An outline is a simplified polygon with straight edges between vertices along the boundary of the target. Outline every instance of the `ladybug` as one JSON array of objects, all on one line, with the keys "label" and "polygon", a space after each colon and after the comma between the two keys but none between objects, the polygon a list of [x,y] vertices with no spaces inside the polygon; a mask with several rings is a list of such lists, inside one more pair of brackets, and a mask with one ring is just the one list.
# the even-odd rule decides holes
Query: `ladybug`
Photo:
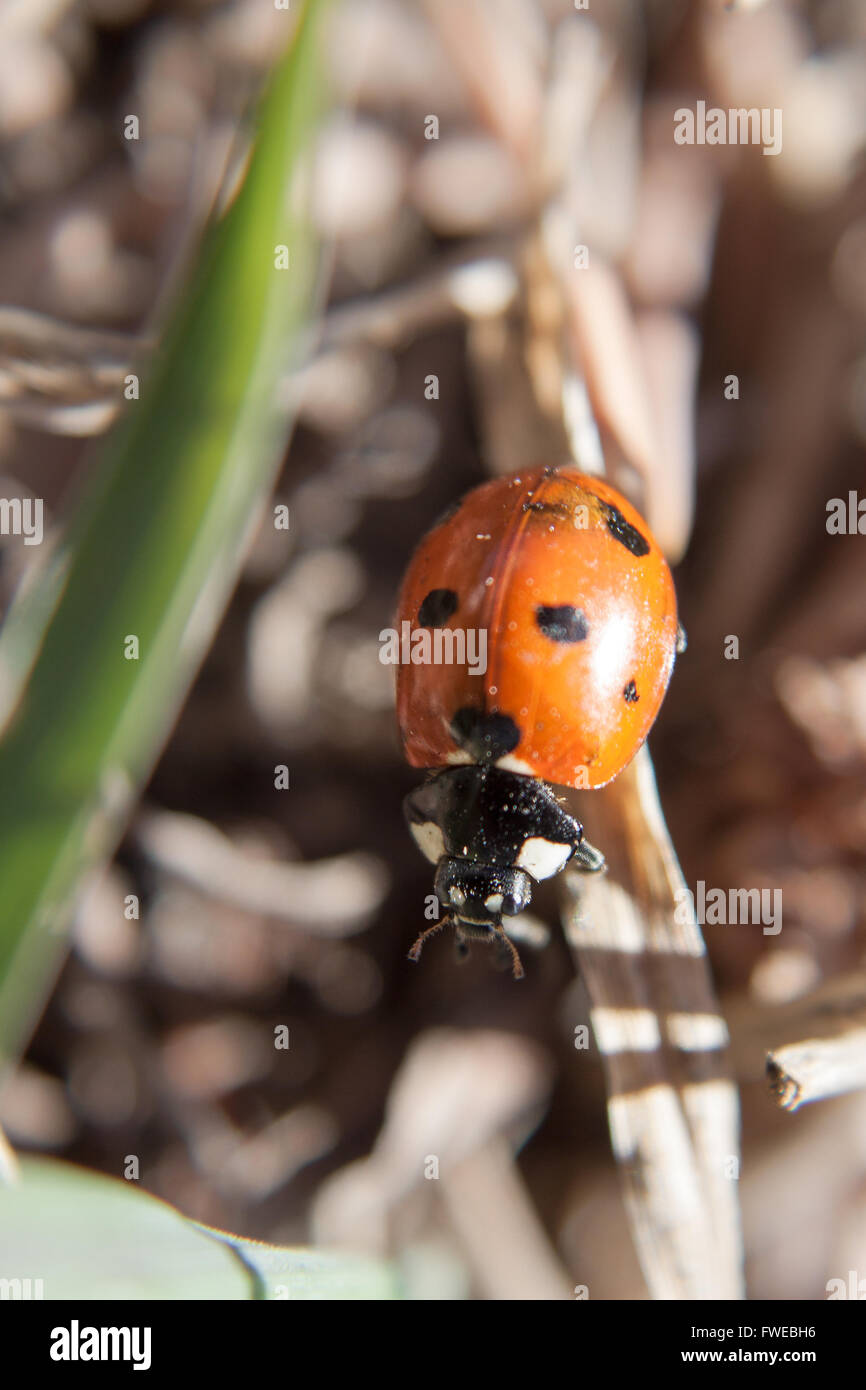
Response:
[{"label": "ladybug", "polygon": [[609,783],[637,753],[658,714],[678,651],[685,647],[670,569],[646,524],[629,502],[605,482],[570,467],[545,468],[485,483],[469,493],[419,544],[404,579],[397,612],[403,652],[397,668],[397,714],[407,761],[434,774],[403,802],[409,829],[424,854],[436,866],[435,892],[446,914],[417,938],[409,957],[418,960],[425,939],[449,923],[457,929],[458,948],[465,955],[469,939],[496,943],[518,979],[524,970],[502,922],[527,908],[533,883],[558,874],[569,862],[587,873],[603,869],[605,858],[584,839],[582,824],[566,811],[550,785],[596,789]]}]

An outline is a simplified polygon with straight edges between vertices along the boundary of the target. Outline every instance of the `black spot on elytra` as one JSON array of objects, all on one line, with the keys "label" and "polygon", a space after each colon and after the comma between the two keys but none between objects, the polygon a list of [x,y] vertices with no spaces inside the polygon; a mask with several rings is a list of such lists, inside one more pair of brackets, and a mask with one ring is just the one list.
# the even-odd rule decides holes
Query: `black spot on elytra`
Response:
[{"label": "black spot on elytra", "polygon": [[418,624],[423,627],[441,627],[457,610],[459,601],[457,593],[453,589],[441,588],[432,590],[426,595],[419,608],[417,619]]},{"label": "black spot on elytra", "polygon": [[586,617],[580,609],[570,605],[540,606],[536,609],[536,622],[539,629],[549,640],[560,643],[575,643],[583,640],[587,637],[589,629]]},{"label": "black spot on elytra", "polygon": [[462,707],[451,720],[451,730],[458,745],[473,756],[479,762],[494,761],[514,750],[520,739],[520,731],[509,715],[498,713],[488,713],[469,707]]},{"label": "black spot on elytra", "polygon": [[626,703],[630,704],[638,702],[639,698],[635,682],[632,678],[624,688],[623,693]]},{"label": "black spot on elytra", "polygon": [[633,555],[639,558],[649,554],[649,544],[643,535],[627,521],[623,514],[614,506],[605,502],[601,503],[609,533],[626,548]]}]

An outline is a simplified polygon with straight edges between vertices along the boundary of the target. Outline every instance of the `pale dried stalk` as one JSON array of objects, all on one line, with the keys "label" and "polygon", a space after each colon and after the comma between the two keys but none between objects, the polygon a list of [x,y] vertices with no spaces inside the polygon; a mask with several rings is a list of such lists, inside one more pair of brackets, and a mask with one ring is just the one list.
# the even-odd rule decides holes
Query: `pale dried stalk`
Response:
[{"label": "pale dried stalk", "polygon": [[298,923],[305,931],[338,938],[360,932],[380,905],[387,890],[387,874],[380,860],[363,852],[349,853],[307,863],[287,863],[271,859],[260,859],[242,851],[214,825],[195,816],[166,812],[145,812],[136,819],[135,838],[142,851],[164,871],[181,879],[211,897],[232,903],[244,910]]},{"label": "pale dried stalk", "polygon": [[767,1072],[772,1092],[781,1108],[792,1112],[805,1103],[857,1090],[866,1087],[866,1024],[834,1038],[812,1038],[777,1049],[767,1056]]},{"label": "pale dried stalk", "polygon": [[[155,344],[151,337],[102,332],[26,310],[0,305],[0,407],[19,422],[59,435],[88,436],[105,432],[118,413],[127,376],[146,364]],[[422,334],[451,323],[484,320],[506,311],[518,291],[513,252],[493,242],[473,248],[472,253],[448,257],[406,286],[359,298],[330,309],[323,321],[318,361],[336,348],[366,342],[378,347],[398,348]],[[302,371],[286,379],[302,380]]]},{"label": "pale dried stalk", "polygon": [[[514,1153],[537,1122],[546,1105],[551,1080],[549,1059],[535,1044],[517,1034],[481,1029],[453,1029],[429,1029],[414,1041],[391,1085],[383,1123],[370,1156],[333,1175],[319,1189],[312,1216],[317,1243],[385,1252],[402,1221],[439,1223],[440,1200],[483,1297],[515,1300],[568,1298],[570,1280],[549,1240],[514,1160]],[[438,1180],[427,1182],[424,1168],[435,1158]]]},{"label": "pale dried stalk", "polygon": [[484,1299],[524,1301],[558,1301],[570,1298],[570,1280],[550,1243],[518,1169],[509,1142],[499,1136],[444,1175],[441,1186],[442,1198]]},{"label": "pale dried stalk", "polygon": [[570,905],[564,917],[565,931],[590,996],[592,1021],[607,1076],[609,1120],[615,1154],[622,1168],[633,1231],[647,1285],[655,1299],[735,1299],[743,1297],[740,1221],[736,1185],[739,1169],[739,1104],[723,1058],[728,1033],[718,1011],[703,944],[662,815],[648,751],[644,748],[611,788],[593,798],[592,836],[611,850],[608,872],[595,878],[567,877]]},{"label": "pale dried stalk", "polygon": [[634,469],[647,486],[657,471],[658,442],[650,405],[646,374],[634,320],[621,279],[613,269],[596,256],[591,265],[577,271],[560,266],[560,281],[566,312],[566,327],[573,356],[584,379],[602,441],[605,459],[615,479],[618,460]]},{"label": "pale dried stalk", "polygon": [[508,0],[508,16],[503,16],[504,0],[425,0],[426,16],[444,44],[456,72],[462,80],[481,123],[530,170],[538,147],[543,107],[541,61],[547,36],[539,26],[535,8],[524,0]]},{"label": "pale dried stalk", "polygon": [[62,434],[85,435],[105,430],[117,412],[125,380],[134,358],[151,349],[152,343],[128,336],[70,325],[38,313],[0,305],[0,405],[19,420]]},{"label": "pale dried stalk", "polygon": [[568,448],[561,426],[540,410],[526,371],[526,344],[522,324],[504,314],[475,322],[468,332],[467,345],[473,387],[482,428],[485,462],[490,473],[508,475],[544,463],[568,460]]},{"label": "pale dried stalk", "polygon": [[430,271],[420,274],[407,285],[340,303],[328,311],[323,324],[322,347],[365,341],[379,347],[400,348],[424,333],[457,321],[484,317],[506,311],[518,290],[514,249],[499,241],[475,242],[471,252],[443,257]]},{"label": "pale dried stalk", "polygon": [[651,311],[640,315],[636,324],[657,434],[658,446],[646,492],[648,522],[669,563],[673,566],[681,559],[688,545],[693,522],[696,466],[694,410],[695,387],[700,358],[700,341],[694,325],[686,315],[677,312]]},{"label": "pale dried stalk", "polygon": [[748,1080],[756,1079],[762,1059],[766,1059],[766,1073],[770,1088],[780,1108],[792,1112],[807,1102],[866,1088],[866,971],[858,970],[827,980],[813,993],[776,1008],[765,1007],[756,1012],[753,999],[743,998],[733,1003],[728,1011],[736,1040],[735,1057],[738,1073]]}]

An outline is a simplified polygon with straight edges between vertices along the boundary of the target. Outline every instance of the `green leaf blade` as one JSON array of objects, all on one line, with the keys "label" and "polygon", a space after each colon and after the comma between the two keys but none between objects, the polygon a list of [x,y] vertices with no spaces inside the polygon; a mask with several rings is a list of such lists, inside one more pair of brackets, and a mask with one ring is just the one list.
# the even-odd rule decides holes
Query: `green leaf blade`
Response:
[{"label": "green leaf blade", "polygon": [[[133,802],[166,739],[237,576],[245,544],[273,482],[290,426],[276,405],[278,385],[300,348],[316,289],[316,247],[298,186],[320,108],[318,51],[322,4],[308,0],[286,59],[279,63],[262,106],[258,137],[241,191],[205,243],[191,283],[136,400],[127,405],[56,556],[14,606],[0,635],[0,669],[6,709],[13,708],[0,748],[0,1059],[21,1047],[61,958],[63,933],[84,875],[111,851]],[[139,660],[126,660],[123,645],[131,634],[139,640]],[[275,267],[277,245],[290,247],[290,269]]]}]

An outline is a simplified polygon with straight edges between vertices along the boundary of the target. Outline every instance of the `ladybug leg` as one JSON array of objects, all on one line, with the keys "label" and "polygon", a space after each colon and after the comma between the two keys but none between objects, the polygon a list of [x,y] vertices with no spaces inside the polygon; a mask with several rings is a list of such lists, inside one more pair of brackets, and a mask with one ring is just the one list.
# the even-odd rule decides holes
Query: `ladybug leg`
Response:
[{"label": "ladybug leg", "polygon": [[514,944],[510,939],[503,928],[500,926],[493,929],[497,945],[500,950],[507,950],[511,958],[513,979],[518,980],[524,978],[525,973],[517,950]]},{"label": "ladybug leg", "polygon": [[470,953],[470,946],[466,937],[460,930],[459,926],[457,926],[455,936],[455,953],[460,963],[464,963],[469,959]]},{"label": "ladybug leg", "polygon": [[576,868],[582,872],[594,873],[603,870],[607,864],[603,854],[592,846],[587,840],[583,839],[575,851],[571,861]]},{"label": "ladybug leg", "polygon": [[431,936],[439,931],[444,927],[451,924],[453,919],[449,915],[445,915],[438,921],[420,933],[408,954],[408,959],[417,962],[420,958],[424,942]]}]

